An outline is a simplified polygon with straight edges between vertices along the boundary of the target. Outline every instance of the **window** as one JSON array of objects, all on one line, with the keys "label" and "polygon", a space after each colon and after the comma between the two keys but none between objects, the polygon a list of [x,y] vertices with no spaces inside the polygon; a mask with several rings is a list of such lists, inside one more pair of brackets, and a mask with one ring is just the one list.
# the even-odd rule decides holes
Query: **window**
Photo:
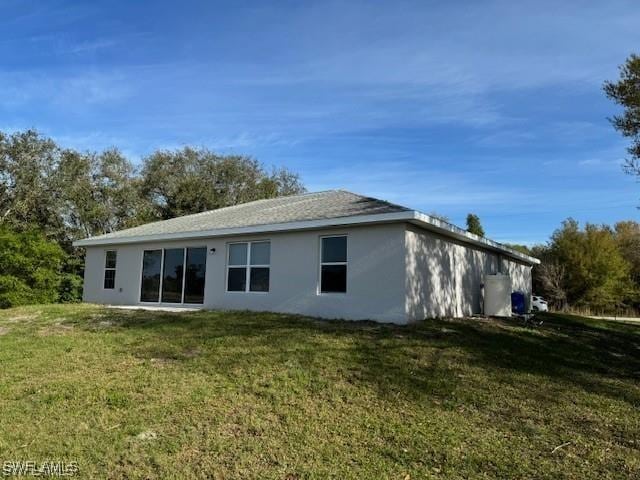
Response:
[{"label": "window", "polygon": [[104,289],[114,289],[115,287],[116,264],[117,260],[117,252],[114,250],[109,250],[105,252],[105,261],[104,278],[103,285]]},{"label": "window", "polygon": [[347,236],[334,236],[330,237],[321,237],[320,293],[346,293],[347,287]]},{"label": "window", "polygon": [[195,248],[180,248],[149,250],[143,251],[143,259],[140,301],[145,302],[182,303],[204,304],[204,296],[207,247],[197,247]]},{"label": "window", "polygon": [[228,245],[227,280],[227,291],[232,292],[269,292],[270,268],[270,241],[260,241],[254,242],[232,243]]}]

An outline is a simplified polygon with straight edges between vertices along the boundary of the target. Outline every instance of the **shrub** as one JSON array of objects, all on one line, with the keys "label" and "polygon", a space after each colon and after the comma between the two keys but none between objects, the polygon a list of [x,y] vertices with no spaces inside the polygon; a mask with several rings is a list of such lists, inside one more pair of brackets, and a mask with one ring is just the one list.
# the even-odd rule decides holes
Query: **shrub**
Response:
[{"label": "shrub", "polygon": [[60,298],[60,288],[63,276],[61,272],[66,255],[59,245],[46,239],[44,235],[35,231],[19,233],[3,229],[0,233],[0,308],[7,308],[15,306],[36,303],[54,303]]},{"label": "shrub", "polygon": [[61,277],[59,292],[59,297],[58,301],[62,303],[72,303],[81,301],[83,288],[83,280],[81,276],[73,273],[64,273]]}]

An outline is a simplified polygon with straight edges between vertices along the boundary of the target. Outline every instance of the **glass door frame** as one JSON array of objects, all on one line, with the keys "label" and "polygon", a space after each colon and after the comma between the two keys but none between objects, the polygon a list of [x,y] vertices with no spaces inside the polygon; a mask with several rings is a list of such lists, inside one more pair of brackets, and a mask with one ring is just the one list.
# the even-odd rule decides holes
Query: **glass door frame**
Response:
[{"label": "glass door frame", "polygon": [[[195,246],[175,247],[142,248],[141,253],[141,265],[138,285],[139,291],[138,302],[142,304],[155,305],[177,305],[200,306],[204,305],[204,299],[206,291],[206,271],[208,255],[208,247],[205,245],[193,245]],[[205,249],[205,286],[203,289],[203,299],[202,303],[185,303],[186,278],[187,264],[186,265],[188,249]],[[166,250],[174,250],[177,249],[183,249],[183,264],[182,281],[181,302],[163,302],[162,298],[164,278],[164,274],[165,254]],[[144,253],[148,251],[159,251],[161,252],[160,267],[160,278],[158,290],[158,301],[142,300],[142,285],[144,269]]]}]

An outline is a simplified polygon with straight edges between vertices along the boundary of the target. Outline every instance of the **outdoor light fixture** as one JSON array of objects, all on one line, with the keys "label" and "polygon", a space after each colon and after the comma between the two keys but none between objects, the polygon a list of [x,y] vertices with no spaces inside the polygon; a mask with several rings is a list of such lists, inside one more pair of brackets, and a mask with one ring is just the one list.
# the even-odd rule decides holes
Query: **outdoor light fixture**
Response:
[{"label": "outdoor light fixture", "polygon": [[215,254],[216,250],[215,247],[210,249],[210,254],[213,254],[211,255]]}]

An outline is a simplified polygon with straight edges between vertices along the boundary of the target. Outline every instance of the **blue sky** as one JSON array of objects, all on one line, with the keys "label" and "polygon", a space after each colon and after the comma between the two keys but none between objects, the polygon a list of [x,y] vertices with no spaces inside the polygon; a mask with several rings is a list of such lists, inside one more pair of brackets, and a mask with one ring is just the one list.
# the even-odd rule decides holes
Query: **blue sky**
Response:
[{"label": "blue sky", "polygon": [[176,148],[186,145],[206,146],[221,152],[249,154],[268,165],[283,165],[299,173],[309,190],[344,188],[446,216],[462,225],[467,212],[478,213],[489,236],[500,241],[526,243],[543,242],[565,217],[607,224],[622,219],[639,219],[640,185],[620,171],[626,143],[605,119],[617,110],[602,94],[602,81],[617,78],[617,68],[640,44],[640,6],[637,1],[529,1],[417,1],[149,2],[135,1],[85,2],[0,0],[0,130],[11,131],[33,127],[68,146],[92,151],[116,145],[135,162],[157,148]]}]

